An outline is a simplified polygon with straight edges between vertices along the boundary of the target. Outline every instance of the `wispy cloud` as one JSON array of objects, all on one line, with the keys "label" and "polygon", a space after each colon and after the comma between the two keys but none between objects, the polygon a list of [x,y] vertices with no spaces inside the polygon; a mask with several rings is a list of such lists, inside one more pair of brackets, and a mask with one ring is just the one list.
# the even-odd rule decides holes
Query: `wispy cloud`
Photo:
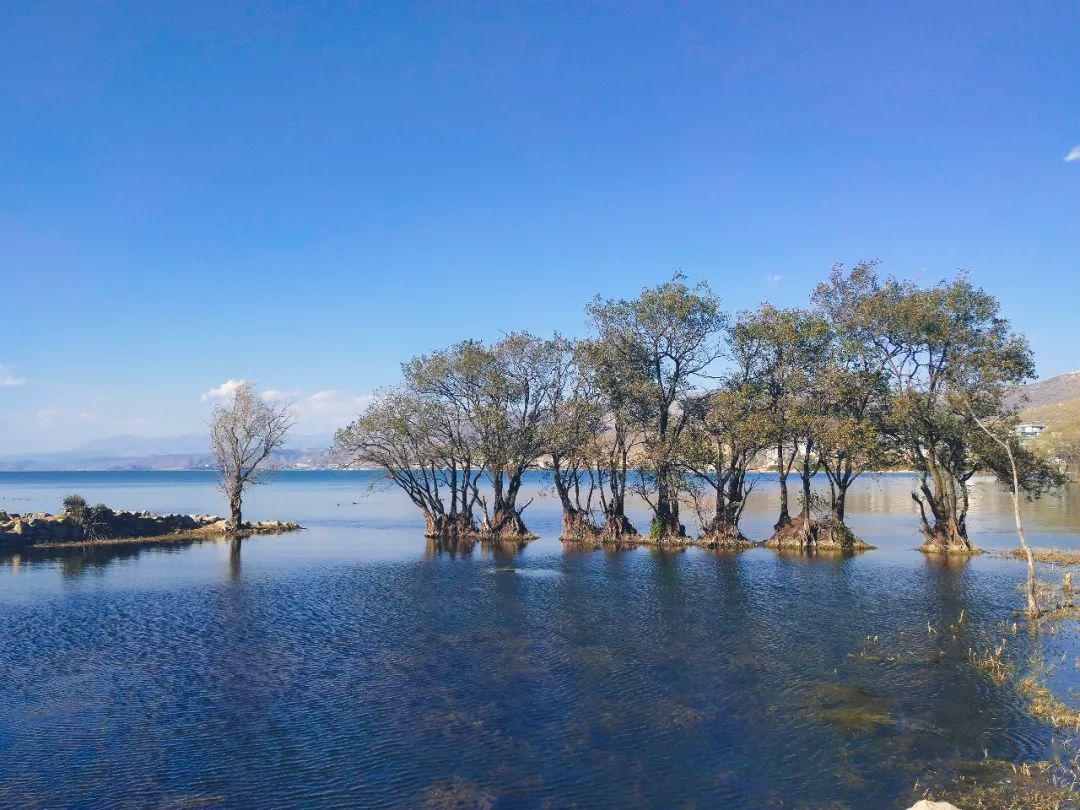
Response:
[{"label": "wispy cloud", "polygon": [[1080,145],[1076,145],[1065,157],[1065,162],[1071,162],[1080,161]]},{"label": "wispy cloud", "polygon": [[16,387],[25,384],[25,379],[14,376],[13,369],[10,365],[0,364],[0,387]]},{"label": "wispy cloud", "polygon": [[294,402],[298,423],[311,431],[341,428],[358,417],[373,399],[370,395],[354,395],[338,390],[329,389],[313,393]]},{"label": "wispy cloud", "polygon": [[781,275],[777,274],[769,274],[764,277],[765,284],[770,288],[776,288],[779,284],[781,280]]},{"label": "wispy cloud", "polygon": [[[335,389],[325,389],[310,393],[295,389],[268,389],[259,393],[263,399],[278,402],[289,402],[296,419],[296,429],[301,432],[329,432],[344,426],[357,418],[372,400],[371,395],[358,395]],[[220,401],[233,395],[243,380],[230,379],[201,395],[202,402]]]},{"label": "wispy cloud", "polygon": [[246,382],[245,380],[230,379],[218,386],[210,389],[201,396],[201,400],[205,402],[213,400],[225,399],[233,395],[239,386]]}]

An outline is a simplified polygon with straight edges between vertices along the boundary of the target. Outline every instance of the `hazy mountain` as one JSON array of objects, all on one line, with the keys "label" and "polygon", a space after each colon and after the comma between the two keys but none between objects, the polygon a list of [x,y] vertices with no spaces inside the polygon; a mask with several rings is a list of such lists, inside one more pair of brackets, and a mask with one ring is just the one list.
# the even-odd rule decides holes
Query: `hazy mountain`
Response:
[{"label": "hazy mountain", "polygon": [[76,447],[69,453],[100,456],[116,456],[120,457],[196,453],[203,454],[209,451],[208,436],[203,433],[193,433],[172,436],[156,437],[143,437],[132,435],[123,435],[91,440]]},{"label": "hazy mountain", "polygon": [[[126,435],[90,440],[69,451],[33,453],[0,456],[0,470],[15,471],[57,471],[178,470],[209,469],[212,465],[206,434],[194,433],[163,437],[145,437]],[[272,457],[273,466],[286,469],[326,468],[331,443],[330,437],[320,434],[298,434],[289,438],[284,448]]]}]

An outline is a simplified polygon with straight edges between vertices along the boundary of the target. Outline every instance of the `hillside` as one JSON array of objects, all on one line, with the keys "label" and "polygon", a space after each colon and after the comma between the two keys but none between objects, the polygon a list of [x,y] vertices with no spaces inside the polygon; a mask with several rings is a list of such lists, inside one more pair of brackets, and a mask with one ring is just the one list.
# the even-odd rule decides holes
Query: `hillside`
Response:
[{"label": "hillside", "polygon": [[1080,397],[1062,402],[1046,404],[1032,408],[1027,408],[1021,413],[1025,421],[1046,423],[1047,428],[1044,436],[1049,439],[1061,437],[1073,437],[1080,434]]},{"label": "hillside", "polygon": [[1022,418],[1027,421],[1044,423],[1048,426],[1044,436],[1048,439],[1080,435],[1080,371],[1067,374],[1042,380],[1024,387],[1023,392],[1028,400],[1022,412]]},{"label": "hillside", "polygon": [[1025,408],[1031,409],[1080,399],[1080,371],[1075,371],[1070,373],[1049,378],[1022,387],[1022,394],[1026,397],[1027,401]]}]

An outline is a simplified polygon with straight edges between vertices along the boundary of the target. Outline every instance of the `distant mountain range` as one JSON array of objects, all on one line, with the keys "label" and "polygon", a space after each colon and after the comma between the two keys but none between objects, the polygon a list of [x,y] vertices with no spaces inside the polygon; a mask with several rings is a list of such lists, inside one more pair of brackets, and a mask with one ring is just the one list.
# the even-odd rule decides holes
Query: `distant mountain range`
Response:
[{"label": "distant mountain range", "polygon": [[[212,467],[207,436],[203,434],[184,434],[164,437],[144,437],[125,435],[89,441],[70,451],[39,453],[25,453],[0,457],[0,471],[128,471],[143,470],[166,471],[204,470]],[[281,469],[327,469],[331,440],[325,435],[301,435],[290,438],[285,447],[271,458],[271,465]]]},{"label": "distant mountain range", "polygon": [[[212,467],[207,436],[201,432],[162,437],[118,436],[89,441],[70,451],[0,456],[0,471],[135,471],[204,470]],[[1024,387],[1021,392],[1026,398],[1022,415],[1025,420],[1046,423],[1048,437],[1080,434],[1080,370],[1036,382]],[[279,469],[329,469],[330,436],[315,434],[300,434],[290,438],[286,446],[272,458],[272,464]]]}]

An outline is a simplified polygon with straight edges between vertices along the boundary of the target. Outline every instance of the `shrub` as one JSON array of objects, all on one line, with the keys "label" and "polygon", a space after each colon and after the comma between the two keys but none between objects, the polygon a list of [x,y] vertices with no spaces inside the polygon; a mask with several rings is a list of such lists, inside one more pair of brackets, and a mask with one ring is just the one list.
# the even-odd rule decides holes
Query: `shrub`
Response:
[{"label": "shrub", "polygon": [[102,503],[98,503],[89,509],[83,522],[83,531],[85,538],[91,540],[103,539],[111,536],[115,513],[111,509]]},{"label": "shrub", "polygon": [[70,494],[63,499],[63,511],[71,514],[75,516],[81,516],[87,508],[87,503],[83,497],[77,494]]}]

